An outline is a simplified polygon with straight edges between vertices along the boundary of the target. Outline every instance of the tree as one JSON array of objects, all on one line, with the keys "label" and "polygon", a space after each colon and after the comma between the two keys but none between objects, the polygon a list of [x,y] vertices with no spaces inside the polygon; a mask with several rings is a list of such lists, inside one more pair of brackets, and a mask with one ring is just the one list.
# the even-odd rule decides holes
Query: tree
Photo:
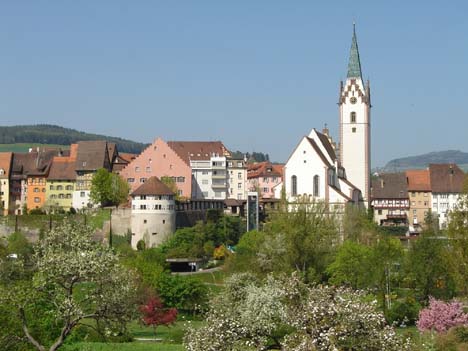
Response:
[{"label": "tree", "polygon": [[420,331],[435,330],[438,332],[444,332],[453,327],[463,325],[468,325],[468,314],[463,312],[463,304],[455,301],[451,302],[444,302],[431,297],[429,300],[429,306],[426,308],[420,311],[419,318],[417,322],[417,326]]},{"label": "tree", "polygon": [[[74,328],[80,325],[89,326],[89,320],[95,320],[97,325],[103,326],[107,329],[121,332],[134,313],[134,284],[131,273],[120,266],[118,257],[111,249],[93,241],[93,229],[80,223],[65,221],[49,232],[37,243],[30,265],[24,266],[18,259],[19,271],[24,273],[16,278],[2,281],[0,292],[0,306],[9,306],[16,311],[21,329],[28,342],[38,350],[43,351],[47,349],[54,351],[61,347]],[[31,328],[32,324],[39,331],[44,329],[52,331],[56,337],[51,341],[41,340]],[[37,309],[46,306],[46,316],[52,319],[38,325]],[[3,261],[0,268],[3,272],[6,265]]]},{"label": "tree", "polygon": [[[322,202],[314,202],[304,201],[295,205],[295,210],[291,212],[280,212],[273,216],[270,222],[265,225],[265,231],[269,237],[264,246],[266,250],[265,254],[276,252],[284,260],[289,272],[296,271],[300,272],[310,281],[319,281],[324,279],[325,269],[332,260],[337,248],[339,240],[339,233],[338,222],[333,212],[330,212],[328,206]],[[274,248],[270,245],[277,241],[276,250],[267,250]],[[283,243],[278,242],[283,239]]]},{"label": "tree", "polygon": [[438,234],[428,222],[417,241],[413,242],[408,253],[406,263],[406,271],[414,286],[419,293],[420,301],[427,302],[429,296],[445,299],[449,299],[453,297],[456,289],[455,284],[455,273],[453,269],[453,262],[451,258],[452,251],[449,247],[448,240]]},{"label": "tree", "polygon": [[409,342],[401,339],[392,328],[386,325],[382,313],[377,311],[375,302],[367,302],[364,293],[341,288],[307,285],[295,274],[278,278],[270,276],[261,281],[249,274],[233,275],[226,283],[224,292],[212,300],[205,325],[198,329],[189,328],[184,340],[187,351],[219,351],[253,349],[259,350],[280,349],[285,351],[366,350],[409,350]]},{"label": "tree", "polygon": [[129,187],[126,181],[118,175],[110,172],[102,167],[94,175],[92,179],[90,197],[92,201],[103,206],[116,206],[127,201],[129,191]]},{"label": "tree", "polygon": [[144,324],[148,326],[153,326],[154,330],[154,334],[156,335],[156,328],[160,325],[168,326],[174,324],[177,318],[177,308],[165,308],[161,300],[158,295],[154,295],[149,297],[145,304],[140,306],[140,311],[144,317],[142,319]]},{"label": "tree", "polygon": [[162,183],[164,183],[174,194],[176,200],[180,200],[179,190],[175,181],[172,177],[168,176],[162,176],[160,179]]},{"label": "tree", "polygon": [[329,280],[332,284],[347,285],[356,289],[368,288],[372,286],[372,273],[373,269],[372,258],[372,248],[367,246],[356,243],[352,241],[345,241],[343,245],[338,250],[335,260],[327,269],[327,273],[331,276]]},{"label": "tree", "polygon": [[463,186],[463,192],[460,196],[457,204],[453,210],[449,212],[449,220],[447,234],[450,241],[450,245],[452,249],[451,256],[453,260],[455,270],[457,275],[456,280],[458,290],[464,295],[468,294],[468,281],[466,278],[468,275],[468,176],[465,176],[465,180]]}]

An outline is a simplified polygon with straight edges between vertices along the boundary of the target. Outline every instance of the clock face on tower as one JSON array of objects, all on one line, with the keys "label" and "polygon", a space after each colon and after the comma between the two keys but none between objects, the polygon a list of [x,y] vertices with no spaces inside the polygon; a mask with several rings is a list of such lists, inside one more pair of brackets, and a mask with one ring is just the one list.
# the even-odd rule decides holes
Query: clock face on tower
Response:
[{"label": "clock face on tower", "polygon": [[356,97],[351,97],[350,100],[351,103],[354,104],[358,101],[357,100]]}]

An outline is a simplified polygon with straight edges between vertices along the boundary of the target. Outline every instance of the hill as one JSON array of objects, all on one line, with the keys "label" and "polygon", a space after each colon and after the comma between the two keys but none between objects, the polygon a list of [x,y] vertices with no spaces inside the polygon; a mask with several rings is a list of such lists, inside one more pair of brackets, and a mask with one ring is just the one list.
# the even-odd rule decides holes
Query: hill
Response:
[{"label": "hill", "polygon": [[380,172],[399,172],[411,169],[419,169],[426,168],[431,163],[456,163],[462,168],[466,170],[468,163],[468,153],[457,150],[448,150],[446,151],[432,152],[421,155],[405,157],[391,160],[384,167],[379,169]]},{"label": "hill", "polygon": [[63,145],[67,146],[78,141],[93,140],[105,140],[116,143],[119,151],[131,153],[140,153],[146,146],[145,144],[124,139],[96,134],[92,134],[79,131],[54,125],[40,124],[38,125],[8,126],[0,127],[0,144],[48,144]]}]

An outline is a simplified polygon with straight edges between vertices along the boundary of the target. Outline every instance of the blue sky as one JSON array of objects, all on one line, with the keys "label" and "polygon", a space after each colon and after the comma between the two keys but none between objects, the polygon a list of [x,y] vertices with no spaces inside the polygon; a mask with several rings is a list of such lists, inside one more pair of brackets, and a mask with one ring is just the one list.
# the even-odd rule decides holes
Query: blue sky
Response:
[{"label": "blue sky", "polygon": [[468,1],[431,2],[427,1],[258,1],[252,0],[214,1],[39,1],[25,1],[0,1],[0,125],[47,123],[147,142],[159,136],[166,140],[221,140],[232,150],[268,152],[273,160],[285,161],[301,137],[315,127],[320,130],[326,122],[333,135],[337,136],[338,124],[337,104],[339,81],[345,77],[354,20],[356,25],[364,78],[372,81],[372,166],[380,166],[393,158],[446,149],[468,151],[467,124],[468,42]]}]

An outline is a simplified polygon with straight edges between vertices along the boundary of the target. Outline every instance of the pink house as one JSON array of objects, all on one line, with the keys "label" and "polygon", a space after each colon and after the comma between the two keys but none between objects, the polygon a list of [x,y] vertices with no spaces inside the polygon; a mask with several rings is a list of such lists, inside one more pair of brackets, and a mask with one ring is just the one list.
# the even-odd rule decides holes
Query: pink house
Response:
[{"label": "pink house", "polygon": [[166,176],[172,177],[178,188],[179,195],[189,198],[191,197],[192,177],[191,167],[183,160],[177,154],[164,140],[158,138],[123,169],[120,174],[127,181],[131,188],[131,193],[135,190],[148,179],[153,176],[160,178]]},{"label": "pink house", "polygon": [[283,174],[283,165],[273,164],[267,161],[265,162],[261,162],[248,165],[247,174],[247,187],[249,191],[259,191],[260,197],[266,199],[271,198],[275,198],[275,191],[278,195],[281,189],[277,188],[281,186]]}]

